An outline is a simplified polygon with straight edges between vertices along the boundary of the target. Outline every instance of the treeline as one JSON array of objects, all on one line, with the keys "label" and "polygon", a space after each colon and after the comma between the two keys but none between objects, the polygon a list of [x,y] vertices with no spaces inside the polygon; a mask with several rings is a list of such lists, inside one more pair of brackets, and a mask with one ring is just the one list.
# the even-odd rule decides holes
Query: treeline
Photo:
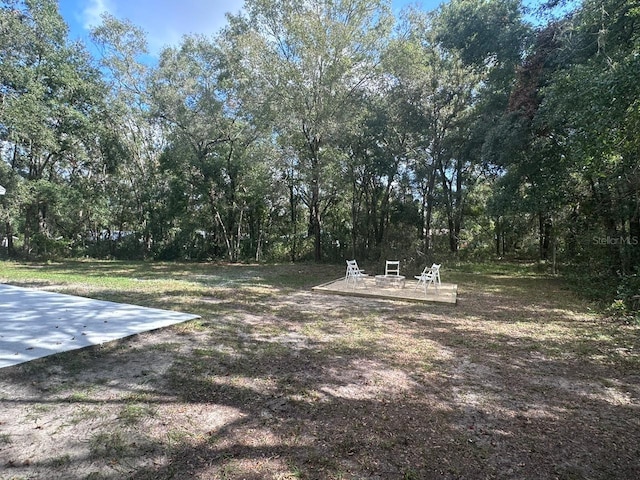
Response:
[{"label": "treeline", "polygon": [[131,23],[106,16],[92,34],[91,46],[68,40],[68,29],[53,0],[0,1],[0,183],[8,192],[0,201],[0,230],[5,254],[30,257],[87,255],[120,258],[275,260],[366,258],[373,260],[392,256],[421,264],[448,256],[537,258],[553,264],[579,266],[623,281],[631,291],[640,258],[640,6],[628,0],[586,0],[581,3],[551,1],[532,11],[517,0],[452,0],[431,13],[408,8],[396,19],[385,0],[247,0],[242,14],[228,16],[228,25],[214,37],[188,36],[150,63],[144,34]]}]

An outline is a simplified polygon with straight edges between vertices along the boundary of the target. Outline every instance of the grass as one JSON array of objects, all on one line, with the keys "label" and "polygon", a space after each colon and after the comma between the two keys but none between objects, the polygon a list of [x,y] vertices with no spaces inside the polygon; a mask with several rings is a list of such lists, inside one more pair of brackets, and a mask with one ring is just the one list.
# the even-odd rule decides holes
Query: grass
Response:
[{"label": "grass", "polygon": [[99,432],[92,435],[89,439],[89,452],[91,457],[99,459],[100,458],[111,458],[115,459],[123,457],[128,454],[130,448],[126,440],[126,435],[120,431],[116,431],[112,432]]},{"label": "grass", "polygon": [[231,478],[299,479],[560,478],[633,478],[640,475],[639,383],[640,347],[638,326],[614,323],[594,312],[592,305],[569,289],[562,279],[541,274],[533,264],[459,264],[443,268],[443,281],[459,284],[459,305],[428,305],[312,294],[310,287],[342,276],[342,265],[246,265],[86,261],[37,264],[0,262],[0,281],[103,299],[192,312],[201,319],[85,350],[69,352],[0,370],[0,456],[10,468],[10,478]]}]

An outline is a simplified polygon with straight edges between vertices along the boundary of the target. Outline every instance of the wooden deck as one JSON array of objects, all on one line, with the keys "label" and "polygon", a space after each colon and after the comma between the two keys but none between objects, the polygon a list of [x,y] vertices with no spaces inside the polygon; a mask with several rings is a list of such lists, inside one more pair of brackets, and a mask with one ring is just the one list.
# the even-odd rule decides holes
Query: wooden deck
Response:
[{"label": "wooden deck", "polygon": [[351,284],[347,285],[344,279],[344,277],[312,288],[312,291],[318,293],[342,295],[417,302],[455,304],[457,303],[457,284],[443,284],[438,288],[438,293],[431,285],[428,289],[426,295],[423,286],[416,288],[417,281],[406,280],[404,288],[388,287],[383,288],[376,286],[375,278],[371,277],[363,280],[359,285],[355,287]]}]

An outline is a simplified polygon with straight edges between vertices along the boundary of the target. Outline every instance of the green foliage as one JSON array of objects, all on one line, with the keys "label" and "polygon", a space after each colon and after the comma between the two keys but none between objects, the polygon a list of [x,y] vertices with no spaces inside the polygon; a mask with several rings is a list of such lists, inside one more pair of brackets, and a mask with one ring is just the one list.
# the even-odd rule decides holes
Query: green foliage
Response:
[{"label": "green foliage", "polygon": [[84,46],[67,40],[67,28],[53,0],[11,1],[0,3],[0,182],[10,193],[0,199],[0,237],[12,239],[4,254],[52,258],[88,254],[102,257],[245,261],[324,259],[339,262],[350,256],[373,262],[391,256],[416,265],[441,260],[507,258],[538,261],[540,268],[593,278],[602,298],[629,312],[635,308],[636,271],[640,263],[640,175],[637,167],[640,148],[640,54],[639,10],[633,3],[616,0],[586,0],[568,12],[545,6],[535,27],[527,22],[520,0],[453,0],[428,13],[409,8],[401,14],[396,25],[386,0],[250,0],[216,37],[188,36],[163,51],[156,65],[149,59],[144,33],[134,25],[107,15],[92,34],[100,53],[92,59]]},{"label": "green foliage", "polygon": [[24,237],[22,244],[26,255],[64,256],[69,254],[69,244],[77,240],[91,220],[84,213],[91,209],[91,197],[82,198],[82,190],[96,179],[93,174],[100,171],[100,161],[94,158],[96,141],[93,124],[102,107],[103,86],[98,73],[90,64],[90,57],[82,45],[68,43],[67,27],[58,12],[56,2],[44,0],[36,2],[4,2],[0,11],[0,89],[2,96],[0,111],[0,137],[2,158],[11,169],[2,174],[2,181],[11,189],[9,198],[1,200],[6,207],[2,228],[9,237],[21,232]]},{"label": "green foliage", "polygon": [[616,297],[610,308],[615,310],[617,314],[629,317],[640,315],[640,274],[634,273],[635,274],[624,275],[619,278],[616,294]]},{"label": "green foliage", "polygon": [[521,58],[520,54],[525,47],[529,31],[526,24],[522,22],[522,4],[517,0],[453,0],[441,6],[439,14],[436,18],[436,26],[437,38],[446,48],[455,49],[461,52],[463,61],[483,68],[498,68],[502,65],[509,66],[514,66],[518,64]]},{"label": "green foliage", "polygon": [[[349,117],[358,115],[354,101],[362,86],[374,83],[379,72],[376,67],[381,50],[387,41],[391,23],[388,5],[377,0],[355,0],[321,1],[312,3],[256,0],[245,3],[246,16],[232,19],[233,29],[227,29],[229,41],[245,60],[237,71],[244,80],[240,87],[242,101],[256,118],[269,118],[273,125],[272,131],[295,159],[293,172],[297,180],[292,196],[291,210],[300,201],[308,208],[308,232],[314,239],[314,255],[317,261],[322,258],[322,229],[324,212],[338,200],[337,192],[341,189],[339,160],[349,155],[337,147],[342,128],[350,124]],[[255,99],[265,100],[256,104]]]}]

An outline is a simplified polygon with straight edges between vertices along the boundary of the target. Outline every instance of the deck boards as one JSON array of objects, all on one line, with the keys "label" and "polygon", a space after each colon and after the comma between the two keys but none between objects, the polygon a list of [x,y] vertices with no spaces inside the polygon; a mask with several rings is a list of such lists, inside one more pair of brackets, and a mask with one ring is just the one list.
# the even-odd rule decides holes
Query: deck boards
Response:
[{"label": "deck boards", "polygon": [[417,281],[413,281],[407,280],[404,288],[398,288],[392,287],[382,288],[376,286],[374,277],[364,279],[364,285],[359,285],[354,288],[352,284],[346,284],[344,277],[312,288],[312,291],[318,293],[385,299],[417,302],[455,304],[457,303],[457,285],[443,283],[438,289],[438,293],[431,285],[428,289],[426,295],[423,286],[416,289]]}]

